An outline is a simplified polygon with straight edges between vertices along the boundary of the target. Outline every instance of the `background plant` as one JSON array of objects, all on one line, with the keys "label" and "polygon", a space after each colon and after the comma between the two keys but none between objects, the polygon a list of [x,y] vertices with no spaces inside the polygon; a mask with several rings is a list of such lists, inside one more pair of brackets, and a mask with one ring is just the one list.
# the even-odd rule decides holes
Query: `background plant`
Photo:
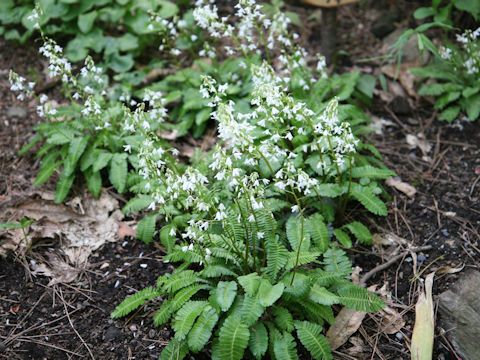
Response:
[{"label": "background plant", "polygon": [[173,21],[176,16],[189,16],[180,12],[180,7],[189,5],[189,1],[172,2],[167,0],[142,1],[118,0],[39,0],[38,2],[43,11],[38,19],[30,19],[35,8],[36,0],[24,0],[19,4],[12,0],[3,0],[0,5],[0,33],[8,40],[17,40],[23,43],[36,32],[35,24],[40,24],[45,35],[55,35],[58,41],[66,41],[65,54],[68,60],[72,62],[83,61],[91,50],[100,55],[105,67],[119,73],[130,70],[134,64],[134,59],[142,55],[146,49],[155,44],[159,44],[158,29],[151,23],[150,12],[155,12],[156,16],[164,19],[166,23]]}]

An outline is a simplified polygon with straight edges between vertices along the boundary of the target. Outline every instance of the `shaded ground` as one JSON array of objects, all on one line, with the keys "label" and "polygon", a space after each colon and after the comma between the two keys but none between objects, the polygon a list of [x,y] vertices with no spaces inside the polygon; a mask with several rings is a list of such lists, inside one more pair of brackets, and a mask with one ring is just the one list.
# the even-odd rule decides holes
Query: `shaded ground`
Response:
[{"label": "shaded ground", "polygon": [[[385,187],[392,199],[389,205],[389,215],[385,218],[368,218],[360,208],[352,209],[349,216],[364,217],[374,233],[391,233],[397,236],[391,246],[380,246],[376,249],[356,247],[350,251],[354,265],[362,268],[364,274],[397,255],[399,260],[375,274],[366,282],[390,293],[394,306],[405,322],[394,332],[384,331],[383,320],[378,314],[369,315],[353,338],[334,353],[337,359],[407,359],[414,319],[414,306],[422,284],[419,278],[444,266],[444,274],[435,277],[434,294],[438,295],[458,279],[459,273],[448,274],[448,268],[478,268],[480,230],[480,123],[457,122],[453,125],[438,122],[429,102],[412,98],[406,111],[377,98],[370,110],[377,121],[384,120],[389,122],[370,139],[383,155],[385,164],[397,172],[402,181],[414,186],[418,190],[412,198],[391,187]],[[157,358],[162,346],[166,344],[171,334],[167,328],[154,329],[151,318],[158,304],[152,303],[141,311],[121,321],[110,321],[110,313],[119,302],[135,291],[154,284],[157,277],[169,269],[161,262],[162,250],[127,237],[127,241],[112,242],[95,254],[82,271],[77,282],[47,287],[49,280],[43,277],[32,277],[28,268],[29,261],[44,259],[56,244],[38,243],[32,257],[0,259],[0,358],[11,359],[144,359]],[[44,82],[43,71],[45,65],[38,57],[35,42],[19,47],[0,40],[0,202],[37,196],[31,186],[39,166],[31,153],[19,158],[16,153],[33,135],[33,126],[38,120],[35,114],[35,103],[20,103],[9,90],[7,69],[13,68],[23,76],[37,76],[40,83]],[[357,59],[375,54],[382,44],[371,33],[369,27],[373,19],[389,10],[388,4],[356,17],[351,8],[342,10],[339,23],[339,47],[347,50],[351,56],[341,60],[346,70],[353,66],[375,73],[380,62],[356,63]],[[445,333],[437,326],[434,359],[457,359]],[[406,136],[413,136],[423,144],[431,144],[429,152],[408,144]],[[314,20],[304,35],[314,48],[319,46],[311,36],[316,31]],[[54,181],[49,181],[39,189],[45,192],[54,191]],[[416,253],[408,249],[431,245],[428,250]],[[312,12],[307,10],[300,14],[304,20]],[[404,9],[404,19],[410,18],[410,10]],[[58,89],[52,88],[49,95],[55,96]]]}]

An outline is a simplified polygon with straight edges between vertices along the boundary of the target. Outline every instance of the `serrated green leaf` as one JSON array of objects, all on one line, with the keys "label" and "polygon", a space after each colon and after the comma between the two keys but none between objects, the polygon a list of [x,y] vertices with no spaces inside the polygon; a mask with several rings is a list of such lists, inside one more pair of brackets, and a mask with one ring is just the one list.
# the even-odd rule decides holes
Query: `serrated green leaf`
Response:
[{"label": "serrated green leaf", "polygon": [[329,242],[330,237],[328,229],[324,222],[324,218],[320,214],[316,213],[308,218],[307,223],[307,228],[310,235],[315,245],[321,252],[325,252],[328,249],[330,241]]},{"label": "serrated green leaf", "polygon": [[345,251],[340,249],[336,248],[334,249],[329,249],[324,255],[323,266],[324,264],[324,270],[333,274],[337,274],[339,276],[344,278],[350,275],[352,271],[352,267],[350,261],[346,255]]},{"label": "serrated green leaf", "polygon": [[444,111],[443,110],[439,116],[439,120],[450,122],[451,122],[457,118],[460,112],[460,106],[456,105],[455,105],[447,107]]},{"label": "serrated green leaf", "polygon": [[293,336],[286,331],[281,337],[277,337],[273,342],[273,348],[276,360],[298,360],[298,355],[296,349],[296,344],[295,340]]},{"label": "serrated green leaf", "polygon": [[127,155],[123,154],[115,153],[112,157],[110,164],[109,179],[112,184],[119,193],[123,193],[125,189],[127,177],[128,169]]},{"label": "serrated green leaf", "polygon": [[161,295],[158,290],[152,287],[148,287],[139,291],[133,295],[126,298],[123,302],[119,304],[111,314],[111,318],[119,318],[124,316],[135,310],[142,305],[147,301],[159,296]]},{"label": "serrated green leaf", "polygon": [[360,202],[365,208],[374,214],[384,216],[388,215],[388,212],[386,206],[383,201],[376,196],[369,187],[360,185],[355,183],[352,183],[350,195],[354,198]]},{"label": "serrated green leaf", "polygon": [[65,176],[70,176],[75,170],[78,165],[78,161],[85,150],[88,143],[89,139],[88,137],[76,137],[70,141],[70,145],[69,145],[67,158],[65,159],[63,172],[65,173]]},{"label": "serrated green leaf", "polygon": [[[301,217],[290,216],[286,223],[286,234],[290,245],[293,250],[297,250],[302,242],[302,250],[307,252],[310,247],[310,236],[306,229],[305,222],[305,218]],[[303,241],[301,240],[303,234]]]},{"label": "serrated green leaf", "polygon": [[80,14],[77,19],[77,23],[78,27],[83,33],[87,33],[92,29],[93,25],[94,22],[98,15],[97,11],[93,11],[84,14]]},{"label": "serrated green leaf", "polygon": [[355,178],[360,178],[381,179],[385,179],[393,176],[397,176],[395,172],[387,169],[382,169],[376,168],[370,165],[364,165],[366,166],[356,167],[352,169],[352,177]]},{"label": "serrated green leaf", "polygon": [[317,262],[318,257],[322,254],[321,252],[313,251],[301,251],[300,253],[296,252],[290,252],[288,261],[285,267],[285,270],[289,270],[295,268],[295,266],[300,266],[306,264],[313,263]]},{"label": "serrated green leaf", "polygon": [[294,328],[293,317],[289,310],[283,307],[276,306],[273,310],[274,319],[275,323],[280,330],[283,330],[289,332],[293,331]]},{"label": "serrated green leaf", "polygon": [[271,238],[267,240],[267,245],[266,243],[267,251],[267,273],[274,279],[282,268],[285,266],[288,260],[288,251],[283,244],[281,244],[279,240]]},{"label": "serrated green leaf", "polygon": [[147,195],[144,195],[140,194],[128,201],[127,203],[122,210],[123,214],[127,214],[135,212],[142,210],[146,208],[151,204],[152,200],[151,196]]},{"label": "serrated green leaf", "polygon": [[147,244],[149,244],[153,238],[154,233],[156,228],[156,222],[157,214],[151,214],[142,219],[138,224],[137,228],[137,232],[136,234],[137,238],[143,241]]},{"label": "serrated green leaf", "polygon": [[92,169],[87,169],[87,170],[83,172],[85,178],[87,182],[87,186],[89,190],[94,196],[96,198],[98,198],[100,194],[102,186],[102,178],[100,172],[93,172]]},{"label": "serrated green leaf", "polygon": [[197,352],[203,349],[203,348],[210,338],[212,334],[212,330],[218,322],[219,316],[215,309],[209,306],[207,306],[200,315],[197,320],[195,324],[191,330],[188,335],[188,346],[193,352]]},{"label": "serrated green leaf", "polygon": [[173,313],[170,308],[170,303],[168,300],[164,300],[160,308],[155,314],[153,317],[154,326],[158,327],[159,326],[166,323],[171,317]]},{"label": "serrated green leaf", "polygon": [[262,279],[259,287],[258,294],[259,299],[262,306],[267,307],[271,306],[282,296],[285,286],[283,283],[279,283],[273,286],[267,279]]},{"label": "serrated green leaf", "polygon": [[333,233],[339,243],[343,246],[347,248],[349,248],[352,246],[352,242],[348,234],[343,231],[339,229],[334,229]]},{"label": "serrated green leaf", "polygon": [[346,306],[346,307],[365,312],[375,312],[381,310],[385,305],[382,299],[381,299],[374,294],[367,290],[354,284],[350,284],[350,285],[343,287],[338,290],[338,294],[340,299],[340,302]]},{"label": "serrated green leaf", "polygon": [[248,326],[252,325],[261,317],[264,312],[265,308],[260,302],[259,295],[252,297],[246,295],[243,300],[240,312],[242,322]]},{"label": "serrated green leaf", "polygon": [[45,167],[38,173],[34,183],[33,182],[33,186],[36,186],[40,185],[44,183],[48,180],[55,170],[55,169],[59,167],[62,163],[61,161],[53,163],[52,163]]},{"label": "serrated green leaf", "polygon": [[189,351],[188,347],[186,342],[182,341],[180,342],[173,339],[169,343],[162,351],[162,352],[159,357],[158,360],[183,360],[188,353]]},{"label": "serrated green leaf", "polygon": [[343,226],[341,227],[347,229],[358,239],[360,243],[365,244],[372,244],[372,236],[370,232],[366,226],[359,222],[354,221],[350,223]]},{"label": "serrated green leaf", "polygon": [[196,319],[208,305],[208,301],[189,301],[182,306],[177,312],[172,323],[172,327],[175,332],[175,339],[180,341],[185,339],[192,327]]},{"label": "serrated green leaf", "polygon": [[330,306],[334,304],[338,304],[340,302],[340,298],[336,295],[327,290],[325,287],[321,286],[318,284],[314,284],[310,290],[309,295],[309,299],[319,304],[323,305]]},{"label": "serrated green leaf", "polygon": [[213,347],[212,356],[212,360],[239,360],[243,359],[244,352],[249,342],[250,332],[247,326],[240,321],[239,317],[231,314],[225,321],[220,329],[218,341]]},{"label": "serrated green leaf", "polygon": [[63,176],[63,174],[62,174],[57,184],[55,196],[54,201],[57,203],[61,203],[65,199],[69,192],[74,180],[75,176],[75,174],[73,174],[69,176]]},{"label": "serrated green leaf", "polygon": [[233,281],[226,282],[220,281],[217,285],[216,289],[212,293],[210,298],[214,305],[218,305],[219,308],[225,313],[231,306],[234,300],[237,293],[237,283]]},{"label": "serrated green leaf", "polygon": [[321,336],[322,327],[316,324],[306,321],[301,322],[296,320],[295,325],[297,331],[297,335],[300,341],[316,360],[331,360],[333,359],[327,339],[322,335]]},{"label": "serrated green leaf", "polygon": [[238,283],[242,286],[245,292],[248,296],[254,297],[257,293],[260,282],[261,279],[257,272],[242,276],[239,276],[237,279]]},{"label": "serrated green leaf", "polygon": [[97,172],[106,167],[112,158],[114,154],[104,151],[98,151],[96,154],[97,157],[93,165],[93,172]]},{"label": "serrated green leaf", "polygon": [[266,352],[268,347],[268,334],[266,329],[264,325],[260,322],[251,328],[251,329],[248,347],[251,352],[256,359],[260,360]]},{"label": "serrated green leaf", "polygon": [[468,118],[472,121],[474,121],[479,117],[480,113],[480,94],[471,97],[465,100],[466,104],[465,109],[466,107],[466,111]]}]

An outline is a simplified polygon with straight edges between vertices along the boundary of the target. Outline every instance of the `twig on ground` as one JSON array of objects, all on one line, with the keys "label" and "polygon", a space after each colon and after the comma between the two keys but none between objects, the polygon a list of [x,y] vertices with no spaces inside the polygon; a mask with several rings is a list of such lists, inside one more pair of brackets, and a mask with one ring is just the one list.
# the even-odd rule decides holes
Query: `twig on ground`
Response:
[{"label": "twig on ground", "polygon": [[361,279],[359,284],[360,286],[364,286],[369,279],[377,273],[386,269],[392,265],[403,257],[407,255],[411,252],[415,252],[414,253],[422,251],[430,250],[432,247],[431,245],[426,245],[421,247],[411,248],[406,250],[400,254],[397,255],[392,258],[388,261],[384,263],[377,266],[365,274]]}]

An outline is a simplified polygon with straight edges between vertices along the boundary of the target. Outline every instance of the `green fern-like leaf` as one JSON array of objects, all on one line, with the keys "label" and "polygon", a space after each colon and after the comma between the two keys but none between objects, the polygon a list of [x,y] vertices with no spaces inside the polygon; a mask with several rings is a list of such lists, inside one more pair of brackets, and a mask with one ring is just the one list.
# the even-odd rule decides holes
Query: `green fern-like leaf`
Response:
[{"label": "green fern-like leaf", "polygon": [[302,251],[308,251],[310,246],[310,236],[306,228],[305,219],[301,217],[290,216],[286,223],[286,232],[287,238],[292,249],[293,250],[297,250],[300,244],[303,232]]},{"label": "green fern-like leaf", "polygon": [[172,323],[172,327],[175,332],[175,339],[179,341],[185,339],[192,327],[196,319],[208,305],[208,301],[189,301],[182,306],[177,312]]},{"label": "green fern-like leaf", "polygon": [[202,277],[207,278],[218,278],[222,276],[236,276],[235,272],[231,270],[231,266],[226,265],[222,264],[208,264],[202,271]]},{"label": "green fern-like leaf", "polygon": [[257,360],[260,360],[266,352],[268,347],[268,334],[266,329],[264,325],[260,322],[251,328],[251,329],[248,347],[250,351]]},{"label": "green fern-like leaf", "polygon": [[127,203],[122,210],[123,214],[128,214],[142,210],[148,207],[152,201],[151,197],[147,195],[138,195],[134,198],[133,198],[129,201]]},{"label": "green fern-like leaf", "polygon": [[292,284],[292,278],[294,274],[290,273],[283,277],[281,281],[285,285],[284,294],[285,299],[295,299],[302,298],[309,292],[310,286],[310,278],[306,275],[296,271],[293,282]]},{"label": "green fern-like leaf", "polygon": [[248,344],[250,335],[250,332],[247,325],[243,324],[238,316],[230,315],[225,321],[220,329],[218,341],[213,345],[212,358],[214,360],[239,360],[243,358],[244,351]]},{"label": "green fern-like leaf", "polygon": [[257,294],[258,288],[260,284],[261,279],[257,272],[242,276],[238,276],[237,280],[244,290],[247,295],[251,297],[253,297]]},{"label": "green fern-like leaf", "polygon": [[372,236],[370,232],[366,226],[359,222],[352,222],[350,223],[345,225],[341,228],[346,228],[358,239],[360,243],[365,244],[372,244]]},{"label": "green fern-like leaf", "polygon": [[419,95],[424,96],[437,96],[443,94],[446,90],[443,84],[435,83],[433,84],[429,84],[422,86],[418,92]]},{"label": "green fern-like leaf", "polygon": [[279,329],[289,332],[293,331],[294,328],[293,317],[289,310],[283,307],[276,306],[273,311],[274,319],[275,323]]},{"label": "green fern-like leaf", "polygon": [[88,188],[95,198],[98,198],[100,195],[102,187],[102,178],[100,172],[93,172],[91,168],[88,168],[83,174],[86,179]]},{"label": "green fern-like leaf", "polygon": [[[340,281],[344,279],[345,277],[344,273],[331,272],[322,270],[323,269],[318,269],[311,270],[309,274],[314,282],[320,286],[327,287]],[[350,265],[349,268],[350,270]]]},{"label": "green fern-like leaf", "polygon": [[62,172],[62,174],[57,184],[55,196],[54,201],[57,203],[62,203],[68,194],[73,183],[76,174],[72,174],[68,176],[64,176]]},{"label": "green fern-like leaf", "polygon": [[308,219],[307,224],[307,228],[310,235],[316,247],[322,252],[326,252],[329,246],[329,241],[330,237],[328,229],[324,221],[324,217],[317,213],[313,215]]},{"label": "green fern-like leaf", "polygon": [[67,158],[65,159],[64,166],[64,170],[65,176],[70,176],[74,172],[78,165],[78,162],[86,147],[89,141],[89,137],[76,137],[70,141]]},{"label": "green fern-like leaf", "polygon": [[322,335],[321,336],[322,327],[316,324],[306,321],[296,321],[295,326],[297,330],[297,335],[300,341],[316,360],[329,360],[333,359],[327,339]]},{"label": "green fern-like leaf", "polygon": [[155,326],[157,327],[164,324],[170,319],[173,314],[173,313],[170,308],[170,301],[166,300],[164,300],[161,307],[160,308],[155,314],[153,317],[154,325]]},{"label": "green fern-like leaf", "polygon": [[111,183],[119,193],[125,192],[128,169],[127,154],[121,153],[123,154],[115,153],[112,158],[110,162],[109,175],[109,179]]},{"label": "green fern-like leaf", "polygon": [[341,186],[338,184],[319,184],[315,189],[317,190],[312,194],[316,195],[317,193],[321,196],[332,198],[338,197],[347,191],[347,187],[343,186]]},{"label": "green fern-like leaf", "polygon": [[269,239],[266,244],[267,250],[267,273],[273,278],[271,279],[275,279],[279,272],[286,264],[288,260],[288,250],[282,245],[278,239]]},{"label": "green fern-like leaf", "polygon": [[308,300],[299,300],[298,303],[303,306],[306,311],[308,315],[306,318],[311,319],[318,323],[323,323],[323,320],[326,320],[328,323],[333,324],[335,320],[333,312],[331,306],[322,305],[312,301]]},{"label": "green fern-like leaf", "polygon": [[297,261],[297,252],[290,252],[289,255],[288,261],[285,267],[285,270],[289,270],[294,268],[296,265],[300,266],[306,264],[312,263],[316,263],[318,258],[322,253],[320,252],[312,251],[306,252],[308,251],[301,251],[298,255],[298,264]]},{"label": "green fern-like leaf", "polygon": [[260,302],[259,296],[251,297],[246,295],[243,300],[240,312],[242,322],[248,326],[252,325],[264,314],[265,308]]},{"label": "green fern-like leaf", "polygon": [[369,187],[364,186],[354,183],[352,183],[350,195],[358,201],[368,210],[374,214],[384,216],[386,216],[388,213],[387,209],[383,201],[377,197]]},{"label": "green fern-like leaf", "polygon": [[336,295],[327,290],[326,288],[321,286],[317,284],[314,284],[310,290],[309,297],[310,300],[322,305],[325,305],[330,306],[334,304],[338,304],[340,302],[340,298]]},{"label": "green fern-like leaf", "polygon": [[171,301],[169,307],[171,312],[174,312],[180,308],[189,300],[199,291],[203,288],[203,285],[190,285],[190,286],[183,288],[177,292]]},{"label": "green fern-like leaf", "polygon": [[112,318],[119,318],[124,316],[128,314],[144,304],[146,302],[156,297],[160,296],[160,292],[156,289],[152,287],[148,287],[139,291],[133,295],[127,298],[115,308],[111,315]]},{"label": "green fern-like leaf", "polygon": [[137,238],[143,241],[147,244],[149,244],[153,238],[156,226],[156,222],[157,214],[151,214],[142,219],[138,224],[137,229]]},{"label": "green fern-like leaf", "polygon": [[231,306],[234,300],[237,293],[237,283],[233,281],[228,282],[220,281],[217,286],[212,292],[210,298],[210,302],[216,307],[220,308],[225,313]]},{"label": "green fern-like leaf", "polygon": [[352,246],[352,242],[348,234],[345,232],[339,229],[334,229],[334,231],[333,232],[335,237],[340,244],[347,248],[349,248]]},{"label": "green fern-like leaf", "polygon": [[175,272],[169,279],[165,280],[162,290],[163,293],[175,293],[180,289],[188,286],[196,282],[198,278],[196,273],[192,270],[185,270],[181,272]]},{"label": "green fern-like leaf", "polygon": [[346,307],[365,312],[375,312],[381,310],[385,305],[382,299],[381,299],[374,294],[365,289],[361,287],[351,284],[347,286],[342,287],[338,290],[338,294],[340,299],[340,302],[346,306]]},{"label": "green fern-like leaf", "polygon": [[93,165],[93,172],[97,172],[101,170],[106,167],[112,158],[113,154],[109,152],[102,150],[98,150],[95,155],[96,159]]},{"label": "green fern-like leaf", "polygon": [[352,177],[357,178],[381,179],[385,179],[393,176],[397,176],[395,172],[387,169],[382,169],[376,168],[370,165],[364,165],[366,166],[356,167],[352,169]]},{"label": "green fern-like leaf", "polygon": [[339,249],[330,249],[324,254],[324,258],[323,262],[325,271],[335,274],[344,278],[350,275],[352,271],[352,267],[350,261],[343,250]]},{"label": "green fern-like leaf", "polygon": [[259,288],[258,292],[258,296],[260,301],[260,304],[266,307],[272,306],[282,295],[285,287],[284,283],[279,283],[273,286],[267,279],[262,279]]},{"label": "green fern-like leaf", "polygon": [[42,169],[37,175],[34,183],[32,184],[35,186],[41,185],[47,181],[53,173],[62,163],[63,162],[59,161],[57,162],[53,162],[46,166],[42,168]]},{"label": "green fern-like leaf", "polygon": [[219,316],[216,310],[209,306],[207,306],[200,315],[197,320],[193,327],[190,331],[188,335],[188,345],[190,349],[194,352],[198,352],[203,348],[210,338],[212,334],[213,329],[218,322]]},{"label": "green fern-like leaf", "polygon": [[162,352],[159,357],[158,360],[183,360],[188,353],[189,351],[188,347],[186,343],[182,341],[180,342],[174,339],[169,342],[169,343],[162,351]]},{"label": "green fern-like leaf", "polygon": [[290,333],[286,332],[281,336],[277,336],[273,343],[273,348],[275,356],[277,360],[298,360],[298,355],[296,349],[296,343],[294,337]]}]

